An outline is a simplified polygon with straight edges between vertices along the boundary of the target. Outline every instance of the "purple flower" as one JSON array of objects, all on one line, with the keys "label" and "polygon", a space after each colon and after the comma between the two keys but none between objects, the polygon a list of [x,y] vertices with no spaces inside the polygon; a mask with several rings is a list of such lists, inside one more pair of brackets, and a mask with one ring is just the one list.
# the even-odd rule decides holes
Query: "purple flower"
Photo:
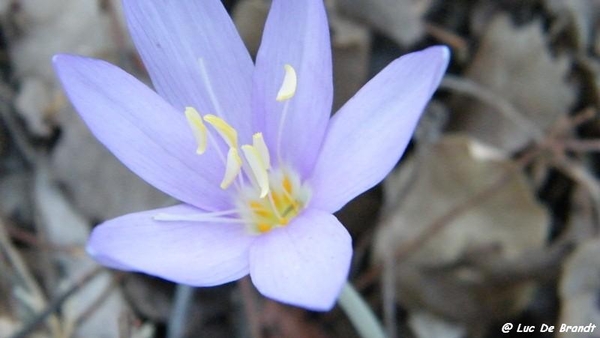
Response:
[{"label": "purple flower", "polygon": [[259,291],[269,298],[314,310],[330,310],[348,276],[352,250],[350,235],[332,214],[353,198],[381,181],[401,157],[424,107],[439,83],[449,61],[449,49],[440,45],[395,60],[365,86],[331,119],[332,83],[329,30],[322,0],[291,1],[273,0],[256,64],[252,61],[223,6],[218,0],[123,0],[129,29],[158,94],[119,68],[99,60],[69,55],[55,55],[54,66],[69,98],[95,136],[132,171],[157,188],[184,203],[172,207],[129,214],[96,226],[88,243],[88,252],[102,264],[122,270],[139,271],[192,286],[211,286],[234,281],[248,274]]}]

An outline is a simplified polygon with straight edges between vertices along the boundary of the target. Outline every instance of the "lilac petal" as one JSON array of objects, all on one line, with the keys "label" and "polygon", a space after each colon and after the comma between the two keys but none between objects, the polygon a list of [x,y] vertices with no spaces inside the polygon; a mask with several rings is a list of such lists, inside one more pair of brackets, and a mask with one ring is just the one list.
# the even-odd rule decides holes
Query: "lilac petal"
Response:
[{"label": "lilac petal", "polygon": [[88,253],[102,264],[118,269],[141,272],[179,283],[195,286],[213,286],[236,280],[249,273],[249,248],[256,237],[248,234],[242,224],[171,221],[154,221],[153,216],[162,213],[175,215],[182,214],[200,213],[204,211],[185,205],[179,205],[172,207],[146,211],[127,215],[108,221],[94,228],[87,246]]},{"label": "lilac petal", "polygon": [[341,109],[331,120],[324,143],[311,179],[313,194],[311,205],[330,212],[335,212],[353,198],[380,182],[392,169],[404,152],[424,108],[439,84],[448,64],[450,55],[447,46],[437,46],[406,55],[394,61],[369,82],[350,100]]},{"label": "lilac petal", "polygon": [[[253,63],[229,16],[219,0],[179,0],[175,1],[153,0],[125,0],[123,4],[130,32],[158,93],[182,113],[185,106],[193,106],[203,114],[210,113],[219,115],[237,128],[242,140],[248,140],[251,133],[249,112]],[[202,59],[203,71],[200,61]]]},{"label": "lilac petal", "polygon": [[351,236],[333,215],[314,209],[307,209],[288,226],[274,230],[257,238],[250,250],[250,272],[253,283],[262,294],[279,301],[317,311],[326,311],[332,308],[347,278],[352,254]]},{"label": "lilac petal", "polygon": [[[262,42],[257,56],[253,82],[253,107],[255,114],[255,128],[264,132],[265,139],[276,160],[278,145],[280,121],[284,115],[283,110],[285,105],[289,104],[283,129],[281,133],[281,158],[290,166],[297,169],[305,179],[315,163],[331,111],[332,99],[332,70],[329,31],[323,0],[290,1],[286,0],[274,0],[265,27]],[[297,75],[297,89],[294,97],[284,102],[276,101],[277,94],[283,81],[285,63],[295,68]]]},{"label": "lilac petal", "polygon": [[195,154],[196,142],[183,114],[178,112],[155,93],[133,77],[117,67],[103,61],[70,55],[56,55],[53,60],[55,69],[70,100],[92,132],[118,159],[139,176],[160,190],[182,201],[207,210],[220,209],[231,205],[229,193],[218,188],[224,168],[214,149],[201,156]]}]

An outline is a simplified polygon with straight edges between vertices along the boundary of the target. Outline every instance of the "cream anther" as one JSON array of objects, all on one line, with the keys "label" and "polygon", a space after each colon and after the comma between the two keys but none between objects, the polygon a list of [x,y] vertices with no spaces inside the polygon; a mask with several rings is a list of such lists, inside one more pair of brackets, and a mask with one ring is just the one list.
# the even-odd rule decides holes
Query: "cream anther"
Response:
[{"label": "cream anther", "polygon": [[186,107],[185,111],[185,115],[188,122],[191,128],[198,145],[196,152],[198,154],[202,154],[206,151],[207,145],[207,129],[203,122],[202,118],[196,109],[192,107]]},{"label": "cream anther", "polygon": [[224,177],[220,185],[221,189],[225,189],[230,186],[232,182],[233,182],[240,172],[242,167],[242,160],[239,155],[237,148],[230,148],[227,155],[226,169]]},{"label": "cream anther", "polygon": [[235,129],[222,119],[220,117],[210,114],[204,115],[204,120],[208,123],[213,126],[218,133],[228,145],[231,148],[238,148],[238,144],[237,133]]},{"label": "cream anther", "polygon": [[295,70],[291,65],[285,63],[284,67],[285,73],[283,82],[277,94],[276,101],[285,101],[293,97],[296,91],[297,83],[297,78]]},{"label": "cream anther", "polygon": [[268,148],[261,133],[255,133],[253,136],[253,145],[259,153],[261,161],[266,169],[270,169],[271,167],[270,160],[270,156]]},{"label": "cream anther", "polygon": [[260,154],[256,147],[249,145],[243,145],[241,148],[247,161],[249,165],[253,175],[259,187],[260,191],[260,198],[264,198],[269,192],[269,178],[268,174],[267,169],[264,164]]}]

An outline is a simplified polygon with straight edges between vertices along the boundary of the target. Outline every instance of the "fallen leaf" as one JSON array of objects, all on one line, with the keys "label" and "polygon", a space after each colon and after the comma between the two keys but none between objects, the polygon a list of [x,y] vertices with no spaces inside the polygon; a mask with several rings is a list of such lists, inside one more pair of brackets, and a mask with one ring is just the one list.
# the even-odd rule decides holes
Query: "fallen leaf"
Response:
[{"label": "fallen leaf", "polygon": [[232,12],[232,17],[240,35],[251,55],[255,56],[257,53],[261,42],[264,26],[270,6],[269,2],[262,0],[239,0],[236,4]]},{"label": "fallen leaf", "polygon": [[[19,0],[17,6],[9,6],[11,22],[15,24],[19,33],[8,36],[9,46],[8,50],[11,69],[20,83],[18,94],[15,104],[17,110],[27,123],[28,130],[38,136],[47,137],[50,133],[50,129],[58,124],[55,113],[56,96],[61,90],[52,67],[52,57],[59,53],[69,53],[107,59],[117,59],[119,45],[114,37],[115,31],[124,26],[123,22],[114,22],[118,15],[111,16],[100,7],[98,0]],[[119,1],[110,0],[117,14],[122,10]],[[126,45],[131,45],[128,39]]]},{"label": "fallen leaf", "polygon": [[557,17],[557,20],[568,25],[567,32],[571,41],[574,43],[577,50],[584,52],[589,49],[592,44],[593,46],[595,36],[598,36],[597,32],[600,25],[600,8],[596,0],[572,0],[568,1],[558,0],[545,0],[543,2],[550,12]]},{"label": "fallen leaf", "polygon": [[373,27],[392,39],[401,46],[408,46],[414,43],[424,35],[424,27],[423,16],[431,5],[432,0],[397,0],[393,1],[389,0],[337,0],[341,12],[360,21],[366,22],[369,26]]},{"label": "fallen leaf", "polygon": [[51,95],[51,87],[46,84],[37,77],[23,78],[19,91],[15,100],[15,109],[26,122],[29,131],[35,135],[41,137],[48,137],[51,132],[51,126],[46,122],[51,119],[50,112],[50,108],[53,102]]},{"label": "fallen leaf", "polygon": [[334,96],[333,111],[336,111],[352,97],[363,85],[366,81],[369,74],[369,66],[371,46],[371,39],[370,30],[365,26],[350,20],[341,14],[336,7],[329,10],[329,22],[331,30],[334,83]]},{"label": "fallen leaf", "polygon": [[[445,214],[496,183],[503,176],[509,174],[509,179],[486,198],[482,198],[454,218],[447,220],[435,233],[430,233],[425,241],[402,259],[396,266],[396,300],[410,311],[427,311],[444,320],[461,324],[471,333],[484,331],[491,321],[516,314],[527,305],[533,284],[520,280],[514,283],[495,284],[489,272],[496,262],[526,259],[529,251],[544,247],[549,221],[546,210],[538,203],[527,180],[511,160],[501,158],[497,149],[489,149],[467,137],[455,135],[442,138],[438,143],[422,148],[414,157],[404,160],[400,171],[391,175],[384,183],[384,212],[374,240],[374,255],[377,261],[384,261],[415,241]],[[460,311],[455,310],[460,303]]]},{"label": "fallen leaf", "polygon": [[[472,62],[466,71],[465,77],[513,104],[524,118],[528,120],[543,132],[560,117],[568,113],[575,97],[574,88],[566,81],[570,65],[567,57],[554,57],[546,45],[540,21],[535,21],[523,27],[515,27],[507,15],[497,15],[490,23]],[[486,143],[510,152],[523,148],[536,135],[527,126],[519,125],[491,107],[473,99],[461,97],[454,104],[451,125],[453,131],[465,132]]]},{"label": "fallen leaf", "polygon": [[90,219],[99,220],[104,220],[132,212],[173,204],[174,200],[146,183],[124,166],[97,141],[71,107],[65,107],[61,112],[61,124],[63,132],[52,154],[52,170],[57,179],[64,185],[77,208]]},{"label": "fallen leaf", "polygon": [[[112,282],[112,276],[108,271],[104,271],[79,288],[77,292],[67,299],[62,308],[63,325],[74,337],[91,338],[116,337],[119,335],[119,324],[120,316],[125,310],[125,302],[119,290],[111,286]],[[83,249],[89,235],[89,222],[80,214],[76,211],[62,193],[52,181],[48,169],[44,166],[40,166],[36,174],[34,192],[34,199],[39,218],[39,226],[49,244],[56,247],[79,246]],[[59,286],[65,287],[73,284],[85,274],[97,267],[96,263],[83,252],[78,255],[55,250],[51,255],[58,266],[57,271],[61,272]],[[87,318],[81,322],[77,323],[80,316],[97,301],[102,296],[102,302],[96,306]],[[109,292],[105,294],[107,288]]]}]

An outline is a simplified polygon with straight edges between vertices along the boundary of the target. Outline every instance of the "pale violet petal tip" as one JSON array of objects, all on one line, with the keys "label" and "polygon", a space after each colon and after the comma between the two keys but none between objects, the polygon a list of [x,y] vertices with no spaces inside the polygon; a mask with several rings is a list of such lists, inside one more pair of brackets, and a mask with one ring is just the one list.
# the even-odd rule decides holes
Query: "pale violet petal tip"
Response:
[{"label": "pale violet petal tip", "polygon": [[434,46],[421,51],[408,54],[394,61],[372,79],[351,99],[343,106],[330,122],[322,149],[310,180],[313,190],[312,205],[330,212],[335,212],[353,198],[380,182],[392,169],[402,155],[411,138],[418,121],[425,107],[439,84],[448,65],[450,57],[449,49],[444,46]]},{"label": "pale violet petal tip", "polygon": [[[265,141],[272,150],[281,150],[277,157],[285,161],[288,165],[293,166],[302,178],[307,178],[315,163],[331,113],[333,94],[333,88],[330,33],[324,4],[322,0],[306,0],[302,1],[274,0],[266,22],[261,44],[256,60],[256,66],[253,78],[252,99],[255,127],[264,132]],[[277,94],[282,85],[285,73],[284,68],[285,64],[293,67],[298,76],[294,95],[283,103],[276,100]]]},{"label": "pale violet petal tip", "polygon": [[[194,152],[196,142],[182,112],[176,110],[153,91],[131,75],[111,64],[101,60],[65,54],[60,54],[53,57],[54,67],[68,97],[93,134],[127,167],[149,183],[166,193],[184,202],[209,210],[213,210],[230,205],[230,199],[227,193],[218,187],[223,166],[215,150],[211,150],[202,156],[196,156]],[[201,198],[200,192],[210,195],[211,199]]]}]

